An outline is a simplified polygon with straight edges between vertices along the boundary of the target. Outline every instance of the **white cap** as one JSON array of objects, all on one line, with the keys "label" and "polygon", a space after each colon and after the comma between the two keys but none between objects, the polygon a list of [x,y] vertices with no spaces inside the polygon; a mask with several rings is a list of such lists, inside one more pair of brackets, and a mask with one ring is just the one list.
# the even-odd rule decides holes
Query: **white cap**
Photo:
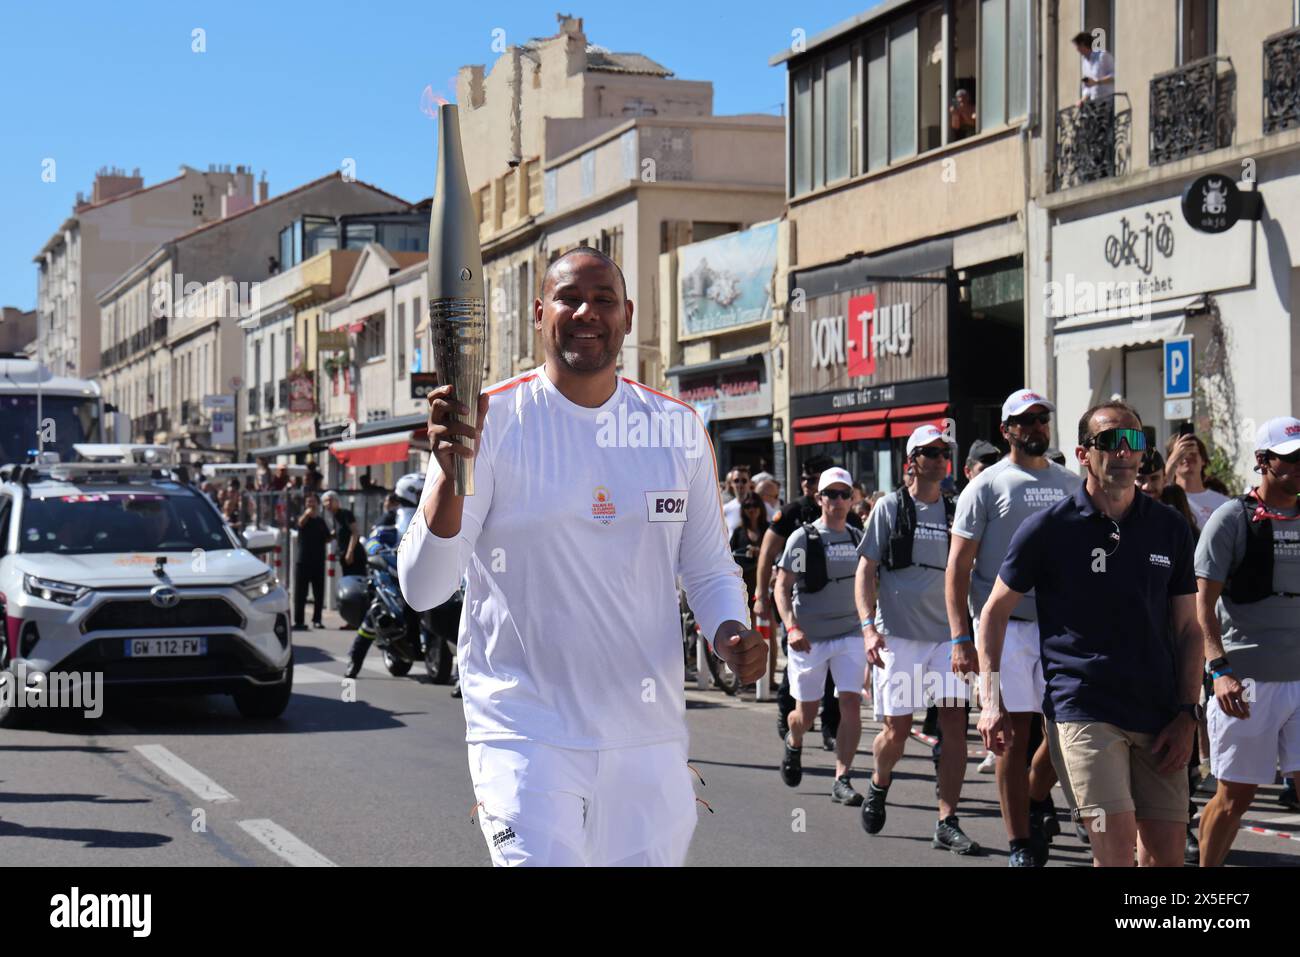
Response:
[{"label": "white cap", "polygon": [[769,472],[761,471],[751,476],[751,482],[756,485],[763,481],[775,481],[775,476]]},{"label": "white cap", "polygon": [[1001,421],[1005,422],[1010,418],[1021,414],[1035,405],[1041,405],[1051,412],[1057,411],[1055,405],[1039,394],[1030,389],[1026,388],[1012,393],[1003,404],[1001,412]]},{"label": "white cap", "polygon": [[832,467],[824,470],[821,474],[817,490],[819,494],[829,486],[835,484],[843,484],[851,488],[853,483],[850,473],[846,470],[840,467]]},{"label": "white cap", "polygon": [[1268,451],[1281,455],[1286,455],[1300,449],[1300,419],[1292,417],[1277,417],[1268,421],[1258,430],[1255,451]]},{"label": "white cap", "polygon": [[933,425],[927,424],[921,426],[914,430],[908,440],[906,447],[906,454],[910,458],[915,449],[927,445],[936,440],[945,438],[943,431]]}]

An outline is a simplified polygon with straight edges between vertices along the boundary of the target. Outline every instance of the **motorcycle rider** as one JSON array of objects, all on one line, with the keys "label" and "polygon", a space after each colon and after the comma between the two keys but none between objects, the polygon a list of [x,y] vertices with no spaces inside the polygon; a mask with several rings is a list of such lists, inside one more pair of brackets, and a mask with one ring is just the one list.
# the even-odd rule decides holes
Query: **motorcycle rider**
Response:
[{"label": "motorcycle rider", "polygon": [[[395,525],[386,525],[382,522],[372,530],[365,544],[367,553],[374,555],[376,547],[395,549],[415,513],[424,485],[424,473],[409,473],[398,480],[393,494],[397,501]],[[360,671],[365,657],[374,641],[375,637],[364,620],[354,639],[349,653],[350,661],[344,673],[345,678],[355,678]],[[420,615],[403,602],[406,614],[407,635],[418,635],[420,626]]]}]

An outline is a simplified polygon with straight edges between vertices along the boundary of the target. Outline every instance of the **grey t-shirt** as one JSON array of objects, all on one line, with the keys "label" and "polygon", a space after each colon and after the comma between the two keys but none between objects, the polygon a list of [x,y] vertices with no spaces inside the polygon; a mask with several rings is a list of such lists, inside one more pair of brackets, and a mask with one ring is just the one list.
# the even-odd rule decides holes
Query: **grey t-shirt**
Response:
[{"label": "grey t-shirt", "polygon": [[793,600],[795,616],[799,626],[810,641],[830,640],[860,631],[854,595],[854,579],[858,563],[857,546],[852,529],[847,526],[843,532],[828,532],[823,519],[818,518],[814,523],[826,552],[827,584],[816,593],[808,593],[802,589],[807,558],[808,538],[801,525],[789,537],[778,566],[796,575]]},{"label": "grey t-shirt", "polygon": [[[1075,492],[1083,482],[1077,475],[1054,463],[1041,470],[1027,469],[1015,464],[1008,457],[983,470],[963,491],[958,499],[952,534],[979,542],[971,578],[968,609],[973,618],[977,619],[989,597],[1014,533],[1027,518]],[[1038,620],[1032,591],[1020,601],[1012,616],[1024,620]]]},{"label": "grey t-shirt", "polygon": [[[879,575],[877,628],[883,636],[928,642],[945,642],[950,638],[944,598],[944,577],[949,548],[946,512],[942,498],[930,504],[914,499],[916,525],[912,551],[912,565],[898,570],[891,570],[881,566]],[[858,554],[879,563],[886,552],[890,535],[898,523],[899,498],[896,490],[882,498],[872,510]]]},{"label": "grey t-shirt", "polygon": [[[1258,602],[1239,604],[1232,601],[1224,592],[1216,606],[1225,649],[1231,660],[1234,673],[1238,678],[1252,678],[1258,682],[1300,681],[1300,597],[1270,596]],[[1219,582],[1226,582],[1244,559],[1247,539],[1246,515],[1238,500],[1230,500],[1212,513],[1199,537],[1195,555],[1195,572],[1197,577]],[[1274,543],[1273,591],[1300,594],[1300,519],[1289,521],[1275,519],[1271,521]],[[1297,508],[1277,510],[1283,515],[1297,515]]]},{"label": "grey t-shirt", "polygon": [[1187,493],[1190,508],[1199,528],[1203,530],[1212,514],[1225,503],[1229,501],[1228,497],[1218,492],[1208,489],[1198,493]]}]

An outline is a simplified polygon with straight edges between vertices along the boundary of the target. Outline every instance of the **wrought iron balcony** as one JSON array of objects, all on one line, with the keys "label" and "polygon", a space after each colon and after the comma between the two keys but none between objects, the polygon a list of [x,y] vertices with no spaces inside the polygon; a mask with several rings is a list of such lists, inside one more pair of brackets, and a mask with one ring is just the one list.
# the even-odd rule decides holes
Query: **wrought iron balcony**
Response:
[{"label": "wrought iron balcony", "polygon": [[1149,165],[1154,166],[1231,145],[1235,129],[1235,74],[1230,58],[1213,56],[1200,59],[1153,77],[1150,83],[1150,114]]},{"label": "wrought iron balcony", "polygon": [[1263,129],[1265,134],[1276,132],[1300,126],[1300,26],[1268,37],[1263,43],[1264,77],[1264,116]]},{"label": "wrought iron balcony", "polygon": [[1106,178],[1121,176],[1128,172],[1131,147],[1131,106],[1127,93],[1116,93],[1061,110],[1057,115],[1054,188],[1059,190]]}]

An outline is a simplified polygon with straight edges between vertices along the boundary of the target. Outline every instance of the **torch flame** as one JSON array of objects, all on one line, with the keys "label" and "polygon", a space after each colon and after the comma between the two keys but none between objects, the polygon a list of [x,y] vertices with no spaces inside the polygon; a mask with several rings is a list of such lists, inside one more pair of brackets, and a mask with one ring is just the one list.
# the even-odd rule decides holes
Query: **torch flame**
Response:
[{"label": "torch flame", "polygon": [[438,107],[442,105],[448,105],[450,101],[434,91],[431,85],[427,85],[422,92],[420,106],[421,112],[433,119],[438,119]]}]

